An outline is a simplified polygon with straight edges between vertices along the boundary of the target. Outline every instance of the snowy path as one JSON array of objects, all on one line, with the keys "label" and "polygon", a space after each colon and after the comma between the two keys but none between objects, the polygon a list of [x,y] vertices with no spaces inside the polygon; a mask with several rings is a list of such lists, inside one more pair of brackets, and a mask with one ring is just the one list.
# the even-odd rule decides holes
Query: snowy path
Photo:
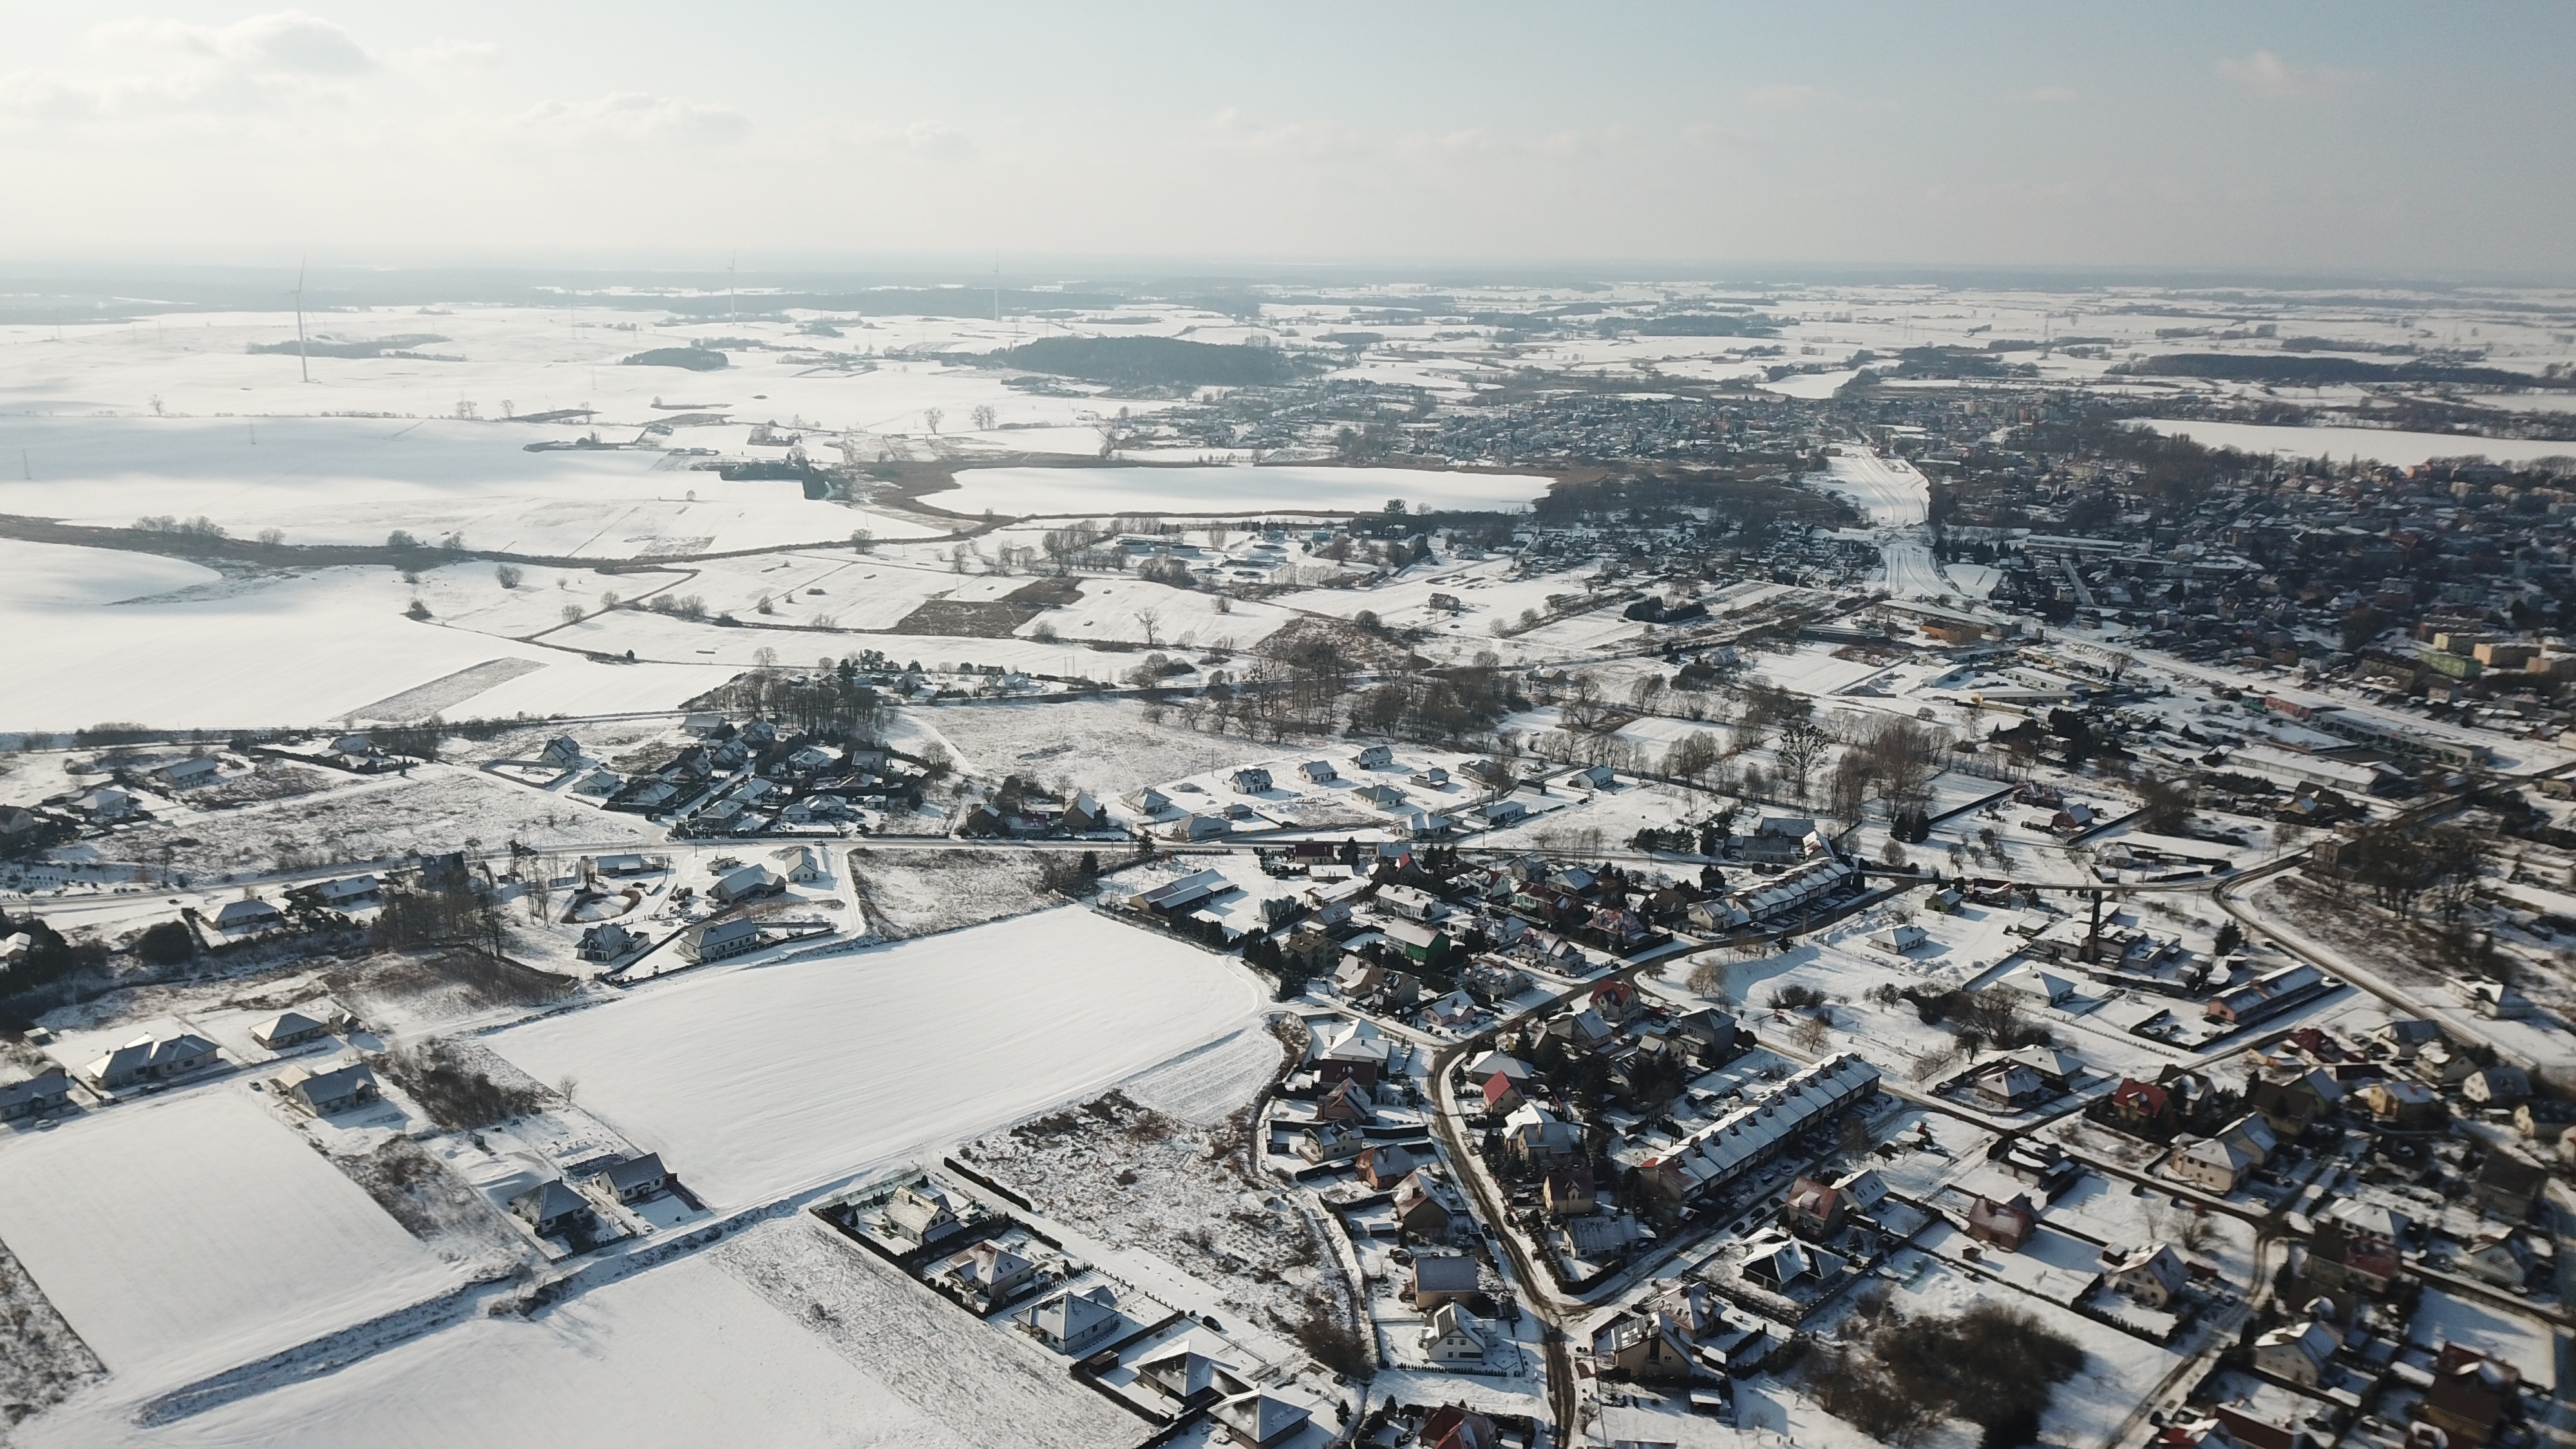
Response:
[{"label": "snowy path", "polygon": [[1847,445],[1833,460],[1822,486],[1854,503],[1874,527],[1885,530],[1880,541],[1886,585],[1891,595],[1901,599],[1934,597],[1956,592],[1939,570],[1930,550],[1926,525],[1929,497],[1928,481],[1911,464]]}]

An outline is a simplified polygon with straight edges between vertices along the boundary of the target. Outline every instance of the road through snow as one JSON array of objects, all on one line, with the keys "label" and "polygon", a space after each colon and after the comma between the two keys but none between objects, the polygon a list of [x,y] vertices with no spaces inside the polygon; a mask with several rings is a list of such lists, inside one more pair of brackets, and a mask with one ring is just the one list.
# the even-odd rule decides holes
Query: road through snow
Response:
[{"label": "road through snow", "polygon": [[1928,481],[1910,464],[1848,446],[1831,460],[1824,486],[1850,500],[1881,533],[1880,544],[1887,588],[1894,598],[1927,598],[1954,593],[1951,583],[1939,572],[1928,543]]}]

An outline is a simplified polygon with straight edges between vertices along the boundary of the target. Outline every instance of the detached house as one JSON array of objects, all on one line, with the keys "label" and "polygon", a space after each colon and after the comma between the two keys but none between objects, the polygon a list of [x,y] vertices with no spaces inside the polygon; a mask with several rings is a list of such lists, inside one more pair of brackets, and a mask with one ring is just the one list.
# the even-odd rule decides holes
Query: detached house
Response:
[{"label": "detached house", "polygon": [[33,1077],[0,1086],[0,1121],[13,1121],[42,1115],[69,1103],[71,1095],[71,1078],[59,1067],[53,1067]]},{"label": "detached house", "polygon": [[2163,1309],[2181,1294],[2189,1278],[2188,1266],[2170,1246],[2160,1244],[2132,1249],[2105,1248],[2100,1261],[2110,1286],[2143,1305]]},{"label": "detached house", "polygon": [[1434,1310],[1421,1334],[1421,1347],[1425,1357],[1435,1363],[1450,1364],[1481,1362],[1487,1351],[1487,1342],[1474,1319],[1457,1303],[1449,1301]]},{"label": "detached house", "polygon": [[1080,1294],[1060,1291],[1030,1310],[1023,1321],[1031,1336],[1050,1349],[1077,1358],[1115,1333],[1123,1320],[1115,1305],[1114,1291],[1103,1284]]},{"label": "detached house", "polygon": [[369,1067],[360,1061],[318,1073],[298,1064],[271,1080],[280,1096],[316,1117],[327,1117],[380,1100],[380,1089]]},{"label": "detached house", "polygon": [[551,1180],[512,1197],[510,1204],[511,1213],[527,1222],[538,1237],[563,1236],[587,1228],[595,1222],[595,1216],[587,1201],[560,1180]]},{"label": "detached house", "polygon": [[618,1203],[630,1205],[650,1200],[668,1190],[671,1178],[657,1153],[649,1153],[639,1157],[623,1158],[595,1169],[591,1176],[612,1194]]},{"label": "detached house", "polygon": [[280,1051],[321,1039],[328,1034],[327,1024],[291,1010],[254,1024],[249,1033],[259,1045],[273,1051]]}]

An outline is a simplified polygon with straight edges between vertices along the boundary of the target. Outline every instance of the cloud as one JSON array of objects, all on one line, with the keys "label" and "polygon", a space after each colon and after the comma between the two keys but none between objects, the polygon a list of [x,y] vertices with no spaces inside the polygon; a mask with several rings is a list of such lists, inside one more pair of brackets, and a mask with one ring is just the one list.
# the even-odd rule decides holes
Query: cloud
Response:
[{"label": "cloud", "polygon": [[2295,67],[2268,50],[2257,50],[2244,57],[2223,57],[2215,64],[2217,74],[2256,95],[2274,99],[2305,99],[2327,94],[2367,81],[2372,74],[2365,70],[2349,70],[2323,66]]},{"label": "cloud", "polygon": [[138,18],[98,27],[92,34],[93,41],[107,46],[171,52],[202,62],[266,72],[313,76],[345,76],[376,69],[377,61],[346,29],[328,20],[292,9],[248,17],[225,26],[209,26],[164,19]]},{"label": "cloud", "polygon": [[2078,92],[2070,87],[2059,85],[2046,85],[2034,89],[2026,95],[2029,100],[2049,104],[2064,104],[2078,99]]},{"label": "cloud", "polygon": [[197,113],[230,115],[291,110],[314,101],[344,101],[353,83],[381,68],[379,60],[340,25],[296,10],[284,10],[216,26],[145,17],[95,27],[86,38],[103,63],[74,69],[26,68],[0,78],[0,111],[56,121]]},{"label": "cloud", "polygon": [[518,117],[520,126],[554,135],[653,141],[723,141],[737,138],[749,130],[749,117],[731,107],[636,92],[617,92],[586,102],[544,101]]}]

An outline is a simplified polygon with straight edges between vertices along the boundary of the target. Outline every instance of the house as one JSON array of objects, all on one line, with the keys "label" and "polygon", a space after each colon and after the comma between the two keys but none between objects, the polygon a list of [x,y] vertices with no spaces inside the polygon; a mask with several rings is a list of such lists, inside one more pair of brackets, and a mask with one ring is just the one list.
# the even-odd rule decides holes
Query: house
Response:
[{"label": "house", "polygon": [[1455,1188],[1437,1167],[1422,1166],[1397,1186],[1391,1207],[1403,1231],[1430,1240],[1446,1239],[1453,1224],[1467,1218],[1467,1207]]},{"label": "house", "polygon": [[587,1229],[596,1222],[588,1202],[557,1178],[530,1188],[513,1197],[509,1204],[511,1212],[528,1224],[539,1238],[562,1236]]},{"label": "house", "polygon": [[2026,1195],[2017,1194],[2008,1201],[2000,1202],[1981,1195],[1974,1200],[1966,1215],[1966,1231],[1977,1241],[2017,1253],[2036,1230],[2036,1214]]},{"label": "house", "polygon": [[1146,786],[1121,798],[1131,807],[1148,816],[1158,816],[1172,809],[1173,805],[1169,796],[1157,789]]},{"label": "house", "polygon": [[1526,1165],[1541,1170],[1572,1164],[1582,1157],[1583,1130],[1580,1124],[1559,1119],[1545,1107],[1526,1103],[1506,1117],[1504,1133],[1508,1150]]},{"label": "house", "polygon": [[830,885],[833,879],[828,852],[811,846],[797,846],[788,851],[785,860],[787,879],[801,885]]},{"label": "house", "polygon": [[220,764],[215,760],[207,757],[194,757],[159,769],[154,773],[164,786],[173,791],[183,791],[216,784],[221,776]]},{"label": "house", "polygon": [[1320,1123],[1297,1134],[1292,1150],[1307,1161],[1318,1165],[1351,1160],[1368,1148],[1367,1140],[1362,1130],[1331,1123]]},{"label": "house", "polygon": [[1373,1190],[1389,1190],[1411,1175],[1423,1162],[1401,1144],[1374,1144],[1363,1149],[1356,1159],[1356,1173],[1360,1180]]},{"label": "house", "polygon": [[2176,1109],[2169,1089],[2160,1084],[2124,1077],[2106,1100],[2106,1113],[2113,1124],[2130,1131],[2154,1134],[2174,1124]]},{"label": "house", "polygon": [[2033,1071],[2050,1090],[2060,1092],[2067,1090],[2084,1075],[2084,1067],[2081,1058],[2072,1052],[2050,1046],[2028,1046],[2007,1053],[2005,1059]]},{"label": "house", "polygon": [[1444,767],[1430,766],[1409,776],[1409,782],[1415,785],[1435,789],[1445,789],[1450,782],[1450,774]]},{"label": "house", "polygon": [[760,923],[753,919],[739,918],[706,924],[683,938],[679,948],[683,957],[701,963],[724,959],[757,950],[763,944]]},{"label": "house", "polygon": [[578,945],[578,953],[582,960],[600,962],[615,960],[642,946],[648,938],[636,934],[620,923],[610,922],[586,927]]},{"label": "house", "polygon": [[1593,790],[1604,790],[1613,787],[1616,781],[1616,771],[1609,765],[1595,765],[1574,771],[1568,776],[1566,783],[1575,787]]},{"label": "house", "polygon": [[253,896],[226,903],[217,913],[214,922],[216,930],[229,934],[268,929],[281,925],[284,917],[274,905]]},{"label": "house", "polygon": [[1272,1449],[1303,1431],[1312,1418],[1308,1409],[1266,1391],[1255,1390],[1223,1400],[1213,1410],[1213,1416],[1238,1439],[1247,1441],[1258,1449]]},{"label": "house", "polygon": [[1130,905],[1137,909],[1175,917],[1206,902],[1231,893],[1237,889],[1221,871],[1206,869],[1152,888],[1130,898]]},{"label": "house", "polygon": [[1374,1087],[1389,1066],[1391,1046],[1372,1023],[1355,1020],[1324,1028],[1314,1039],[1311,1056],[1319,1081],[1336,1082],[1347,1079]]},{"label": "house", "polygon": [[908,1184],[901,1187],[888,1199],[884,1214],[887,1225],[894,1234],[919,1246],[927,1246],[961,1229],[963,1225],[944,1194],[928,1184]]},{"label": "house", "polygon": [[2493,1437],[2502,1421],[2519,1407],[2522,1375],[2515,1365],[2487,1357],[2471,1347],[2445,1342],[2438,1349],[2431,1382],[2421,1401],[2421,1416],[2447,1436],[2448,1449],[2479,1449]]},{"label": "house", "polygon": [[1391,749],[1384,745],[1372,745],[1363,748],[1352,756],[1353,764],[1364,770],[1390,768],[1393,764]]},{"label": "house", "polygon": [[1467,812],[1465,817],[1475,828],[1488,830],[1502,828],[1517,824],[1526,819],[1529,813],[1527,807],[1517,800],[1501,799],[1483,802]]},{"label": "house", "polygon": [[299,1063],[271,1080],[278,1095],[316,1117],[327,1117],[380,1100],[380,1088],[370,1068],[362,1062],[353,1062],[333,1069],[316,1072]]},{"label": "house", "polygon": [[1799,1237],[1820,1241],[1828,1240],[1839,1234],[1846,1224],[1846,1208],[1842,1194],[1830,1184],[1802,1175],[1795,1180],[1780,1210],[1780,1224]]},{"label": "house", "polygon": [[590,1174],[622,1204],[636,1204],[660,1195],[670,1187],[670,1177],[657,1153],[648,1153],[638,1157],[623,1158],[600,1167]]},{"label": "house", "polygon": [[119,819],[131,813],[134,805],[133,797],[121,790],[108,787],[101,787],[85,793],[75,802],[76,808],[101,820]]},{"label": "house", "polygon": [[2009,974],[1996,984],[2001,988],[2022,993],[2039,1004],[2053,1007],[2061,1005],[2074,995],[2076,988],[2071,980],[2053,973],[2027,966]]},{"label": "house", "polygon": [[1437,970],[1444,964],[1451,950],[1451,938],[1443,931],[1435,927],[1408,921],[1395,921],[1385,925],[1381,931],[1387,941],[1409,959],[1428,968]]},{"label": "house", "polygon": [[1868,934],[1864,941],[1871,949],[1890,955],[1905,956],[1928,940],[1928,932],[1920,927],[1906,923]]},{"label": "house", "polygon": [[314,898],[326,908],[343,911],[379,903],[382,898],[382,883],[372,875],[329,881],[314,888]]},{"label": "house", "polygon": [[2303,1080],[2288,1082],[2259,1079],[2249,1085],[2246,1104],[2260,1115],[2278,1141],[2295,1141],[2304,1136],[2322,1106],[2315,1093],[2307,1088]]},{"label": "house", "polygon": [[1463,1256],[1417,1254],[1413,1264],[1409,1297],[1415,1309],[1426,1314],[1443,1304],[1473,1296],[1479,1291],[1479,1276],[1476,1261]]},{"label": "house", "polygon": [[1137,1364],[1137,1381],[1186,1407],[1245,1392],[1250,1383],[1246,1371],[1206,1350],[1215,1345],[1203,1345],[1194,1338],[1185,1338],[1174,1344],[1154,1351]]},{"label": "house", "polygon": [[1479,1089],[1484,1099],[1488,1114],[1507,1117],[1519,1110],[1526,1100],[1519,1088],[1519,1083],[1505,1073],[1497,1072],[1485,1079]]},{"label": "house", "polygon": [[708,894],[718,903],[726,905],[783,893],[787,884],[783,877],[763,866],[755,864],[743,866],[727,873],[716,882]]},{"label": "house", "polygon": [[11,1121],[43,1115],[69,1103],[71,1092],[70,1077],[59,1067],[52,1067],[34,1076],[0,1086],[0,1121]]},{"label": "house", "polygon": [[1330,762],[1319,759],[1305,762],[1299,766],[1300,773],[1309,784],[1321,785],[1335,782],[1339,778],[1334,766]]},{"label": "house", "polygon": [[272,1051],[280,1051],[320,1039],[327,1035],[329,1029],[326,1024],[296,1011],[289,1010],[255,1024],[250,1029],[250,1034],[257,1044]]},{"label": "house", "polygon": [[2514,1108],[2514,1120],[2517,1132],[2524,1138],[2539,1142],[2554,1143],[2560,1140],[2571,1124],[2576,1124],[2576,1103],[2551,1099],[2531,1099]]},{"label": "house", "polygon": [[1345,1079],[1334,1084],[1317,1103],[1314,1113],[1316,1120],[1345,1124],[1364,1124],[1374,1117],[1374,1104],[1368,1088],[1357,1081]]},{"label": "house", "polygon": [[1038,1267],[1031,1259],[1000,1243],[984,1240],[944,1262],[932,1276],[957,1288],[969,1299],[989,1307],[1000,1304],[1034,1279]]},{"label": "house", "polygon": [[1597,1205],[1597,1191],[1594,1177],[1588,1167],[1578,1165],[1548,1172],[1543,1179],[1541,1194],[1543,1208],[1548,1216],[1559,1219],[1592,1213]]},{"label": "house", "polygon": [[1044,1346],[1077,1359],[1115,1332],[1123,1321],[1115,1305],[1115,1292],[1106,1285],[1098,1285],[1083,1293],[1059,1292],[1032,1308],[1023,1320],[1028,1332]]},{"label": "house", "polygon": [[615,877],[626,877],[647,874],[665,868],[660,862],[639,854],[629,853],[599,856],[594,865],[600,874]]},{"label": "house", "polygon": [[2549,1177],[2545,1167],[2504,1150],[2491,1150],[2480,1167],[2471,1192],[2479,1210],[2509,1222],[2526,1221]]},{"label": "house", "polygon": [[2470,1074],[2461,1082],[2461,1095],[2468,1100],[2483,1106],[2510,1108],[2528,1099],[2531,1089],[2528,1075],[2521,1067],[2499,1064],[2484,1067]]},{"label": "house", "polygon": [[1777,1230],[1765,1230],[1747,1241],[1740,1271],[1748,1281],[1774,1292],[1791,1294],[1832,1281],[1849,1266],[1844,1259]]},{"label": "house", "polygon": [[1222,815],[1203,813],[1190,813],[1173,822],[1166,831],[1168,838],[1187,843],[1219,838],[1229,834],[1232,826]]},{"label": "house", "polygon": [[1375,899],[1381,908],[1403,919],[1416,922],[1429,922],[1444,914],[1447,908],[1437,895],[1419,888],[1398,884],[1388,884],[1379,888]]},{"label": "house", "polygon": [[1259,795],[1273,790],[1272,775],[1265,769],[1254,767],[1245,767],[1232,772],[1230,779],[1231,786],[1236,793],[1248,795]]},{"label": "house", "polygon": [[1993,1064],[1973,1075],[1972,1086],[1978,1096],[1990,1107],[2015,1110],[2039,1101],[2049,1095],[2046,1085],[2037,1073],[2017,1062],[2005,1061]]},{"label": "house", "polygon": [[1433,1310],[1420,1337],[1420,1346],[1425,1357],[1435,1364],[1480,1363],[1487,1351],[1487,1343],[1475,1321],[1457,1302],[1446,1302]]},{"label": "house", "polygon": [[1698,1371],[1698,1359],[1688,1334],[1672,1315],[1658,1310],[1636,1315],[1620,1315],[1595,1333],[1591,1347],[1591,1359],[1596,1372],[1639,1382],[1690,1380]]},{"label": "house", "polygon": [[1400,788],[1382,783],[1372,783],[1359,788],[1358,795],[1375,808],[1392,811],[1404,808],[1409,802],[1409,797]]},{"label": "house", "polygon": [[2374,1038],[2389,1049],[2399,1062],[2411,1061],[2425,1047],[2441,1039],[2440,1029],[2430,1021],[2413,1018],[2400,1018],[2384,1024],[2374,1032]]},{"label": "house", "polygon": [[2348,1290],[2376,1297],[2389,1291],[2401,1270],[2401,1259],[2394,1240],[2330,1216],[2318,1222],[2309,1242],[2306,1255],[2306,1277],[2323,1287]]},{"label": "house", "polygon": [[2133,1248],[2107,1247],[2100,1256],[2100,1264],[2110,1287],[2147,1307],[2164,1308],[2181,1294],[2189,1279],[2189,1265],[2167,1244]]},{"label": "house", "polygon": [[2222,1196],[2232,1193],[2254,1170],[2257,1162],[2248,1151],[2222,1137],[2178,1139],[2165,1164],[2165,1173],[2177,1179]]},{"label": "house", "polygon": [[192,1032],[161,1040],[146,1034],[96,1059],[80,1070],[80,1075],[94,1086],[113,1092],[148,1080],[164,1080],[212,1065],[219,1059],[216,1045]]},{"label": "house", "polygon": [[2454,1262],[2454,1269],[2463,1275],[2509,1290],[2527,1287],[2536,1260],[2531,1248],[2517,1233],[2484,1233],[2473,1240]]},{"label": "house", "polygon": [[2438,1130],[2448,1119],[2447,1109],[2438,1093],[2425,1083],[2408,1080],[2382,1080],[2369,1083],[2356,1094],[2360,1103],[2379,1124],[2400,1130]]},{"label": "house", "polygon": [[1076,792],[1065,800],[1060,822],[1067,832],[1078,835],[1102,832],[1111,828],[1111,821],[1107,812],[1097,799],[1087,792]]},{"label": "house", "polygon": [[2341,1337],[2330,1323],[2314,1316],[2272,1328],[2255,1339],[2252,1362],[2258,1371],[2304,1388],[2316,1389],[2323,1383],[2330,1363],[2343,1346]]},{"label": "house", "polygon": [[2222,1128],[2218,1137],[2248,1154],[2256,1168],[2267,1164],[2279,1145],[2259,1114],[2247,1113]]}]

